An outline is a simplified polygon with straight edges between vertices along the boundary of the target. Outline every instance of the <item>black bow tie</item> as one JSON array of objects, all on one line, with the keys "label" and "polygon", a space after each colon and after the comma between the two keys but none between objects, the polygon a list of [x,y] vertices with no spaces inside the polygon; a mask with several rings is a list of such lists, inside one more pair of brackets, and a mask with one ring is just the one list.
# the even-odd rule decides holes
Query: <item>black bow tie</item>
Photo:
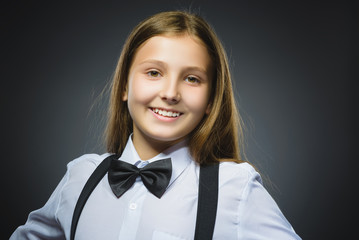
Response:
[{"label": "black bow tie", "polygon": [[149,191],[160,199],[165,192],[171,178],[172,172],[172,168],[171,159],[169,158],[167,159],[160,160],[147,164],[144,168],[139,168],[133,165],[120,160],[114,159],[111,162],[110,167],[108,173],[108,180],[112,190],[118,198],[126,192],[134,183],[137,177],[140,176],[142,181]]}]

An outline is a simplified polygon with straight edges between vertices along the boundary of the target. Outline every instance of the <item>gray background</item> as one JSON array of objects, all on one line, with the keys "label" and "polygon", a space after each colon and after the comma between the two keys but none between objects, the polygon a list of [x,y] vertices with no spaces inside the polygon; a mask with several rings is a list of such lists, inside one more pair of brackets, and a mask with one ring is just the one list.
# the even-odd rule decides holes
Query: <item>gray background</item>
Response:
[{"label": "gray background", "polygon": [[252,1],[131,1],[83,4],[60,1],[48,1],[44,3],[25,1],[10,1],[2,6],[1,21],[1,154],[2,158],[1,181],[1,239],[7,239],[18,225],[25,223],[28,213],[44,204],[66,171],[66,164],[71,160],[85,153],[93,152],[102,153],[101,135],[106,114],[107,97],[98,97],[111,77],[123,43],[130,30],[143,18],[163,10],[188,9],[198,12],[212,24],[224,44],[230,59],[238,102],[248,130],[246,135],[248,159],[258,167],[266,181],[266,186],[299,235],[304,239],[348,239],[354,232],[355,217],[357,210],[354,184],[356,171],[354,165],[359,155],[354,151],[357,117],[356,92],[354,80],[357,76],[358,56],[358,4],[353,1],[294,2]]}]

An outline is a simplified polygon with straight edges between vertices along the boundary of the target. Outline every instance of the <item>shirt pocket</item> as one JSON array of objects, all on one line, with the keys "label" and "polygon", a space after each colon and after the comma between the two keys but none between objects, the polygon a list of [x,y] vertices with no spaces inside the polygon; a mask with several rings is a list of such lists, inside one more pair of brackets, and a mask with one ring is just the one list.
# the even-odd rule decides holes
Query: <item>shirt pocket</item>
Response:
[{"label": "shirt pocket", "polygon": [[185,238],[182,236],[177,236],[179,235],[169,233],[156,230],[155,229],[152,236],[152,240],[190,240],[189,238]]}]

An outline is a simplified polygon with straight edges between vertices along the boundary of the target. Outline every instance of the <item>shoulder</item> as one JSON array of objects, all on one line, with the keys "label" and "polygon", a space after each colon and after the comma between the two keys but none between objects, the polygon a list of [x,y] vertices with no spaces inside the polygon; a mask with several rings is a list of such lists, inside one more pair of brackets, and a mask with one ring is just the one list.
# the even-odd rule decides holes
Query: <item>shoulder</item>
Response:
[{"label": "shoulder", "polygon": [[93,154],[85,154],[69,162],[67,165],[68,168],[73,168],[80,165],[83,166],[90,166],[95,167],[99,165],[105,158],[111,155],[112,154],[106,153],[105,153],[101,155],[92,153]]},{"label": "shoulder", "polygon": [[112,154],[106,153],[101,155],[97,154],[86,154],[79,157],[73,160],[67,164],[67,171],[68,179],[72,181],[78,182],[78,181],[82,182],[86,181],[100,163],[109,156]]},{"label": "shoulder", "polygon": [[247,162],[240,163],[232,162],[228,162],[221,162],[220,165],[219,171],[220,177],[224,180],[230,180],[234,178],[241,178],[249,180],[250,179],[255,179],[261,183],[262,183],[262,181],[260,175],[254,168],[254,167]]},{"label": "shoulder", "polygon": [[[111,155],[107,153],[102,155],[94,154],[86,154],[79,157],[73,160],[67,164],[67,169],[64,179],[63,177],[63,182],[62,186],[59,190],[60,198],[61,199],[60,204],[62,206],[66,206],[70,208],[74,207],[77,199],[85,184],[98,165],[107,157]],[[71,206],[67,206],[68,203]]]},{"label": "shoulder", "polygon": [[255,170],[253,166],[246,162],[241,163],[231,162],[221,162],[219,169],[219,187],[226,189],[231,189],[235,190],[235,192],[243,194],[246,189],[251,183],[255,182],[260,185],[262,185],[262,180],[259,173]]},{"label": "shoulder", "polygon": [[[225,215],[227,213],[237,215],[232,219],[237,219],[236,226],[238,226],[238,235],[239,239],[300,239],[284,216],[276,203],[264,187],[259,173],[249,163],[221,162],[219,175],[220,191],[219,197],[221,214]],[[232,210],[237,208],[237,212]]]}]

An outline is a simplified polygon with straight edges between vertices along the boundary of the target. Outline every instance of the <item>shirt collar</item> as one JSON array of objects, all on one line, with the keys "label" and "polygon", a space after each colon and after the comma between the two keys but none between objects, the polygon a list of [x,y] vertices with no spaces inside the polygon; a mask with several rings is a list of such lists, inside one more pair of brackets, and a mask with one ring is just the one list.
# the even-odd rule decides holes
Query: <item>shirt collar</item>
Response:
[{"label": "shirt collar", "polygon": [[[162,159],[171,158],[172,166],[172,174],[169,186],[181,175],[184,170],[188,167],[192,160],[192,158],[189,152],[189,149],[187,145],[187,140],[184,140],[168,148],[159,154],[152,158],[146,161],[150,163]],[[132,139],[132,133],[128,139],[126,146],[120,158],[119,159],[126,162],[134,165],[141,160],[133,144]]]}]

